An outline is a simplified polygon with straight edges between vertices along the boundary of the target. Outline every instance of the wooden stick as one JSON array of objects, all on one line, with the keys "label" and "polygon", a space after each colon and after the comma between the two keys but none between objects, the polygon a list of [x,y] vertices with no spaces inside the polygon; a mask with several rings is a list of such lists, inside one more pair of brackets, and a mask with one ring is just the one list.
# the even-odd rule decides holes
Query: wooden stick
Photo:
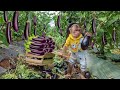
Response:
[{"label": "wooden stick", "polygon": [[35,63],[42,64],[42,61],[44,60],[38,60],[27,58],[26,57],[26,62]]},{"label": "wooden stick", "polygon": [[55,54],[63,57],[68,59],[71,58],[74,60],[75,60],[77,59],[69,55],[65,55],[61,52],[55,51],[56,52],[52,52]]},{"label": "wooden stick", "polygon": [[26,56],[31,57],[42,58],[43,58],[43,54],[42,56],[39,56],[27,53]]}]

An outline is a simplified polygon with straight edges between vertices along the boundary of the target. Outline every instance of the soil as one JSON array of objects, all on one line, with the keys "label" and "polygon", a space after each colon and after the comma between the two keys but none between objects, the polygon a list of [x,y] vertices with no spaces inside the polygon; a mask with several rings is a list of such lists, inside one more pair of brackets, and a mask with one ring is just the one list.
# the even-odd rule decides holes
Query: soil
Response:
[{"label": "soil", "polygon": [[[19,41],[21,42],[15,42],[9,45],[8,48],[0,48],[0,67],[4,68],[5,69],[14,69],[16,66],[17,58],[19,54],[20,54],[24,55],[25,51],[24,50],[24,41]],[[1,70],[0,72],[1,74]]]},{"label": "soil", "polygon": [[0,66],[6,69],[14,69],[16,66],[17,58],[11,58],[13,59],[8,58],[4,58],[0,63]]}]

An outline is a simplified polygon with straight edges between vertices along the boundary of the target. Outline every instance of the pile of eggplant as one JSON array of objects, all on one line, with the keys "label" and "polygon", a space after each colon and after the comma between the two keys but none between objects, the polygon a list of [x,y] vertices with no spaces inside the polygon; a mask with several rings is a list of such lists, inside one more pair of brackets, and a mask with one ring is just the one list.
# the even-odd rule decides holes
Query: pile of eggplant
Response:
[{"label": "pile of eggplant", "polygon": [[33,38],[30,40],[31,44],[30,42],[29,48],[30,52],[28,53],[39,56],[43,55],[47,53],[53,52],[53,51],[55,48],[55,43],[52,39],[52,38],[45,36],[46,37],[42,36],[38,36],[38,37]]}]

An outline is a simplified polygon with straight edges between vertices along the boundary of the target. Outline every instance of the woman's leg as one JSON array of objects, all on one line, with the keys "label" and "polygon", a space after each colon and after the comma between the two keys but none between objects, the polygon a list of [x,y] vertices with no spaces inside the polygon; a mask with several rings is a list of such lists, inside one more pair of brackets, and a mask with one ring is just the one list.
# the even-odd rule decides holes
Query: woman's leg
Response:
[{"label": "woman's leg", "polygon": [[77,54],[72,53],[71,56],[71,58],[69,58],[68,62],[67,75],[71,75],[72,73],[73,66],[75,62],[72,57],[74,57],[75,59],[76,55]]},{"label": "woman's leg", "polygon": [[68,62],[67,74],[71,75],[72,73],[73,64],[69,63]]},{"label": "woman's leg", "polygon": [[79,52],[77,56],[78,56],[78,60],[80,64],[80,68],[83,75],[85,75],[85,72],[87,68],[87,64],[85,54],[84,52]]}]

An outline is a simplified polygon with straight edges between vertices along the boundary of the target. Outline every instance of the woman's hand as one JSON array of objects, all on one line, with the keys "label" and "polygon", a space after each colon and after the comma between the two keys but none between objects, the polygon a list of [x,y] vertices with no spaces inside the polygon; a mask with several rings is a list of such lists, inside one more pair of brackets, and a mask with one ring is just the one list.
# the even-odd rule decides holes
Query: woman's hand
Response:
[{"label": "woman's hand", "polygon": [[64,60],[68,60],[71,54],[72,53],[65,51],[67,52],[65,52],[61,50],[58,52],[57,52],[59,56],[60,57],[64,59]]},{"label": "woman's hand", "polygon": [[86,31],[85,36],[90,36],[91,38],[92,34],[93,33],[88,32],[87,33]]}]

